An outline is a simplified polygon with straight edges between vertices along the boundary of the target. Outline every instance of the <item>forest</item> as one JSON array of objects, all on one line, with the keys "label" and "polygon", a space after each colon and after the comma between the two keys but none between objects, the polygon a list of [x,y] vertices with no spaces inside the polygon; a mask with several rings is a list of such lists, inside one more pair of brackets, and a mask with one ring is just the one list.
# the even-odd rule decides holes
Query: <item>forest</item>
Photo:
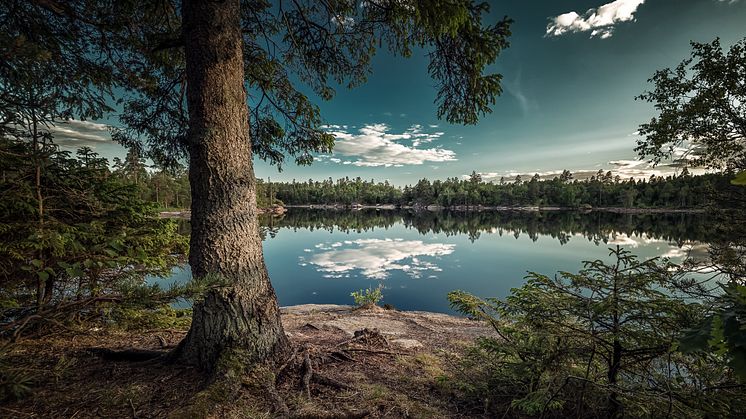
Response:
[{"label": "forest", "polygon": [[[573,174],[567,170],[552,179],[542,179],[538,174],[524,180],[519,176],[510,180],[502,179],[495,182],[483,181],[481,176],[475,172],[466,179],[452,178],[441,180],[422,179],[415,184],[401,187],[386,181],[382,182],[353,178],[280,182],[257,179],[257,204],[260,208],[275,205],[373,206],[390,205],[401,207],[413,206],[464,207],[493,207],[634,208],[699,209],[709,206],[728,207],[727,199],[723,200],[723,194],[737,196],[744,192],[731,184],[733,173],[715,173],[693,176],[684,167],[678,175],[651,177],[647,179],[623,179],[609,171],[601,171],[584,180],[573,179]],[[142,199],[152,202],[165,209],[187,209],[191,200],[187,170],[182,166],[169,167],[147,166],[146,161],[130,151],[125,159],[115,158],[112,165],[112,173],[127,182],[135,184]]]},{"label": "forest", "polygon": [[264,182],[261,189],[268,202],[276,199],[287,205],[377,205],[463,207],[520,207],[533,206],[571,208],[590,207],[643,208],[701,208],[714,203],[714,190],[737,194],[741,191],[731,185],[732,174],[711,174],[692,177],[685,168],[679,175],[636,180],[632,179],[622,179],[611,172],[600,171],[586,180],[575,180],[568,170],[550,180],[542,180],[538,174],[525,180],[518,176],[514,179],[495,182],[484,182],[479,174],[474,173],[467,179],[450,178],[443,181],[423,179],[412,185],[398,187],[386,182],[367,181],[360,178],[316,181],[276,183]]}]

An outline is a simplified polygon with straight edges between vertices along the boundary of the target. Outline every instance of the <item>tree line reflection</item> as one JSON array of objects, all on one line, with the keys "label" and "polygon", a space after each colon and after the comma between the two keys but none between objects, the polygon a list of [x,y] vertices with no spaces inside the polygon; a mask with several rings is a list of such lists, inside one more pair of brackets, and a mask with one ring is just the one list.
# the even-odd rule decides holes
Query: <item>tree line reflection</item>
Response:
[{"label": "tree line reflection", "polygon": [[467,235],[472,242],[476,241],[486,232],[503,235],[526,236],[535,241],[542,236],[552,237],[564,245],[574,237],[581,236],[599,245],[610,241],[617,235],[663,240],[681,245],[689,241],[714,242],[718,240],[715,217],[704,213],[668,213],[626,214],[609,212],[547,211],[493,211],[473,212],[384,210],[366,209],[353,211],[349,210],[311,209],[292,208],[281,217],[260,216],[263,236],[273,238],[284,230],[323,230],[331,232],[358,233],[373,231],[380,229],[387,230],[398,224],[423,234]]}]

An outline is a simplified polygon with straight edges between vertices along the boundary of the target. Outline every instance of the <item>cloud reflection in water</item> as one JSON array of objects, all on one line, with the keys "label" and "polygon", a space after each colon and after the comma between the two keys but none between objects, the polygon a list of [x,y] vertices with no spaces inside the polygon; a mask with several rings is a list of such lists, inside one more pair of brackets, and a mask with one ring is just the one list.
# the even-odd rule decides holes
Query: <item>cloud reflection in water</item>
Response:
[{"label": "cloud reflection in water", "polygon": [[425,243],[419,240],[387,239],[359,239],[358,240],[330,243],[320,243],[315,246],[317,253],[309,257],[300,256],[300,265],[311,264],[327,278],[337,278],[348,277],[356,271],[369,279],[386,279],[392,270],[398,270],[403,272],[411,278],[421,278],[424,272],[430,273],[443,271],[436,264],[421,258],[436,258],[451,254],[455,249],[455,244],[433,243]]}]

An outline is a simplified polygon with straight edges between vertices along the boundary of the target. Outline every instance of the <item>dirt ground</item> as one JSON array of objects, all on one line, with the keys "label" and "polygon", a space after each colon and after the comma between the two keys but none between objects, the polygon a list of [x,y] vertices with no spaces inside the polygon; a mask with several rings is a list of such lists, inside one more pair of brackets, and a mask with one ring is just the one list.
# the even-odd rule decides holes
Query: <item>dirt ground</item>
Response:
[{"label": "dirt ground", "polygon": [[[261,380],[247,379],[237,399],[202,412],[208,416],[219,417],[271,418],[286,416],[316,418],[479,417],[479,407],[463,405],[447,388],[459,358],[478,335],[491,335],[491,329],[482,323],[459,317],[423,312],[402,312],[378,308],[356,309],[346,306],[322,305],[305,305],[283,308],[283,323],[294,349],[294,356],[271,372],[275,377],[275,389],[267,388]],[[119,332],[108,330],[89,330],[82,333],[67,333],[19,342],[9,355],[10,362],[22,365],[32,382],[33,394],[22,400],[0,406],[0,417],[25,418],[86,418],[93,417],[136,418],[194,417],[199,410],[194,408],[205,396],[206,383],[201,373],[188,367],[150,362],[110,361],[96,354],[96,348],[169,350],[185,336],[186,330],[153,330],[133,332]],[[284,411],[278,400],[288,408]]]}]

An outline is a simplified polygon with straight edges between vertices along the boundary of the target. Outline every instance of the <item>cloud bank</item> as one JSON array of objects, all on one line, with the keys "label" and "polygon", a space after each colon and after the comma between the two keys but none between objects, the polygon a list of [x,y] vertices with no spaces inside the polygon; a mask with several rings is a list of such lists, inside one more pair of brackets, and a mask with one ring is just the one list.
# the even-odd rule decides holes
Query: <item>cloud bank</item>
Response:
[{"label": "cloud bank", "polygon": [[420,147],[438,139],[443,136],[444,132],[424,132],[422,125],[413,125],[403,132],[399,133],[392,133],[390,128],[385,124],[368,124],[358,129],[357,133],[351,133],[346,126],[337,126],[333,125],[325,127],[336,137],[334,155],[346,158],[344,161],[335,156],[339,163],[365,167],[385,167],[411,165],[421,165],[427,162],[448,162],[457,160],[455,152],[441,147]]},{"label": "cloud bank", "polygon": [[57,144],[74,145],[78,147],[95,145],[96,143],[111,142],[110,126],[106,124],[77,120],[72,120],[61,122],[49,128]]},{"label": "cloud bank", "polygon": [[550,22],[547,26],[546,31],[546,36],[560,36],[569,33],[586,32],[590,32],[592,37],[598,37],[602,39],[610,38],[613,34],[614,28],[618,23],[632,21],[637,10],[646,0],[617,0],[610,3],[605,4],[597,8],[592,8],[581,15],[574,11],[568,12],[555,17],[549,18]]},{"label": "cloud bank", "polygon": [[[310,257],[306,263],[313,265],[328,278],[335,278],[348,277],[356,271],[370,279],[386,279],[392,270],[398,270],[403,272],[411,278],[421,278],[424,272],[440,272],[440,268],[432,262],[421,259],[423,257],[438,257],[450,254],[455,250],[455,245],[439,243],[425,243],[419,240],[387,239],[360,239],[352,241],[337,242],[330,244],[321,243],[315,246],[321,252]],[[306,262],[306,258],[301,257],[301,266]],[[309,253],[314,251],[308,248]]]},{"label": "cloud bank", "polygon": [[[613,176],[619,176],[623,181],[632,178],[636,180],[648,179],[652,176],[663,177],[677,175],[681,173],[682,168],[686,166],[691,175],[700,175],[707,172],[704,168],[691,167],[687,164],[682,163],[685,159],[677,158],[672,163],[655,166],[643,160],[619,160],[609,161],[605,168],[600,169],[604,174],[610,170]],[[503,178],[505,182],[513,182],[517,175],[524,181],[528,181],[537,173],[541,180],[550,180],[560,175],[564,170],[552,170],[531,172],[514,170],[501,172],[483,172],[479,173],[485,182],[495,182]],[[573,180],[583,181],[597,175],[599,168],[594,169],[569,169],[573,176]],[[471,175],[465,174],[460,177],[467,180]]]}]

